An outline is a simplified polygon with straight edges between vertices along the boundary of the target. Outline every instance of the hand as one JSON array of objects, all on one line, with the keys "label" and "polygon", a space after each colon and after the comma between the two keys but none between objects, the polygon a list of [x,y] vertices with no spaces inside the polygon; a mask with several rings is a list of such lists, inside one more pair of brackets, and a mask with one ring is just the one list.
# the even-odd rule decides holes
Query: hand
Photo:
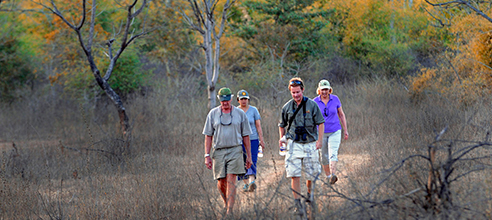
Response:
[{"label": "hand", "polygon": [[212,168],[212,161],[210,157],[210,156],[206,157],[205,158],[205,164],[210,171]]},{"label": "hand", "polygon": [[252,165],[253,164],[252,161],[251,157],[247,157],[246,162],[246,167],[245,165],[246,169],[249,169]]},{"label": "hand", "polygon": [[283,143],[287,144],[287,138],[286,140],[285,136],[282,136],[279,140],[279,147],[280,149]]},{"label": "hand", "polygon": [[264,148],[265,148],[265,145],[263,140],[261,140],[259,144],[261,146]]},{"label": "hand", "polygon": [[347,140],[349,135],[348,131],[345,131],[344,134],[344,139]]},{"label": "hand", "polygon": [[322,141],[318,141],[320,140],[316,141],[316,149],[319,149],[317,150],[321,149],[322,145]]}]

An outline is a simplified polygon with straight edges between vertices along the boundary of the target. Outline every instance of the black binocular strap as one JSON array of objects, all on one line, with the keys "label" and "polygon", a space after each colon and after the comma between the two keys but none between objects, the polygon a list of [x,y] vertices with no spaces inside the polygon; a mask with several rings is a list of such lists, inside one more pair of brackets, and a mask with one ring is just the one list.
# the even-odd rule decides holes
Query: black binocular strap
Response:
[{"label": "black binocular strap", "polygon": [[[289,124],[287,129],[286,132],[287,133],[289,132],[291,125],[296,115],[301,108],[302,106],[304,113],[304,117],[306,113],[305,101],[306,103],[307,98],[302,97],[304,98],[303,99],[291,118],[289,120]],[[293,101],[294,103],[294,100]]]}]

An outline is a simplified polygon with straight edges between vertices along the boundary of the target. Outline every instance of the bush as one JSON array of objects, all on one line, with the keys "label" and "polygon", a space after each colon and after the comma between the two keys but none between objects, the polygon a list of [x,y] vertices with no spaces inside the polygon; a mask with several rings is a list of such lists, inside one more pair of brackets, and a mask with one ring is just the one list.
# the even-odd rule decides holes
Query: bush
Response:
[{"label": "bush", "polygon": [[12,102],[18,98],[21,97],[24,91],[28,86],[33,84],[33,81],[36,77],[32,68],[33,60],[30,55],[26,51],[22,49],[23,42],[12,36],[1,34],[0,39],[0,101],[7,102]]}]

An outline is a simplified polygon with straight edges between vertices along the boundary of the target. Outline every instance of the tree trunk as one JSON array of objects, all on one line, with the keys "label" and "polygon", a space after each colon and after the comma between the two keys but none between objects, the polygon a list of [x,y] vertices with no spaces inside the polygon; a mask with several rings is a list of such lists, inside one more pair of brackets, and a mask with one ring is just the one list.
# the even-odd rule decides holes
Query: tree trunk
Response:
[{"label": "tree trunk", "polygon": [[120,97],[110,86],[108,82],[101,77],[99,71],[96,66],[96,70],[93,74],[100,88],[104,90],[105,94],[108,95],[117,109],[120,121],[122,132],[125,138],[127,137],[130,128],[128,115],[126,114],[126,110]]},{"label": "tree trunk", "polygon": [[108,55],[111,60],[104,77],[102,77],[94,59],[92,52],[93,41],[95,35],[96,13],[97,1],[93,0],[90,10],[90,18],[88,35],[84,37],[82,33],[82,28],[86,22],[87,10],[87,0],[81,0],[81,4],[82,8],[80,21],[77,23],[72,20],[72,22],[68,21],[58,9],[53,1],[51,1],[51,7],[41,4],[44,7],[60,18],[63,22],[67,24],[69,28],[73,29],[77,35],[78,40],[87,58],[89,65],[97,83],[102,90],[109,96],[117,109],[123,134],[125,139],[128,138],[130,129],[129,119],[120,97],[109,85],[108,81],[112,74],[113,69],[116,65],[117,60],[126,48],[136,39],[146,34],[145,25],[141,26],[142,32],[135,34],[135,29],[131,25],[139,14],[143,11],[147,4],[147,0],[143,0],[138,9],[134,9],[139,0],[133,0],[133,3],[127,6],[127,18],[123,33],[121,33],[120,38],[121,43],[119,49],[113,57],[113,42],[119,39],[111,38],[106,44],[108,47]]},{"label": "tree trunk", "polygon": [[[222,19],[220,23],[220,27],[216,31],[216,20],[214,17],[214,11],[218,0],[204,0],[202,5],[196,1],[198,0],[188,0],[193,11],[194,17],[196,19],[191,19],[184,11],[182,13],[191,28],[197,31],[202,35],[203,41],[202,47],[206,58],[205,70],[208,87],[207,86],[208,100],[208,108],[211,109],[216,106],[216,85],[220,71],[219,59],[220,57],[220,39],[224,31],[227,18],[227,12],[236,0],[227,0],[222,11]],[[215,48],[213,44],[213,43],[215,43]]]},{"label": "tree trunk", "polygon": [[209,101],[208,108],[211,109],[215,107],[216,105],[216,101],[215,97],[216,95],[215,84],[213,85],[209,85],[208,88],[208,97]]},{"label": "tree trunk", "polygon": [[206,59],[206,65],[205,65],[208,84],[208,96],[209,101],[208,108],[211,109],[215,107],[216,105],[216,101],[215,97],[216,91],[215,92],[216,81],[214,75],[214,69],[212,39],[212,30],[213,26],[211,21],[207,18],[206,22],[205,23],[205,29],[206,29],[205,33],[203,37],[204,39],[204,47]]}]

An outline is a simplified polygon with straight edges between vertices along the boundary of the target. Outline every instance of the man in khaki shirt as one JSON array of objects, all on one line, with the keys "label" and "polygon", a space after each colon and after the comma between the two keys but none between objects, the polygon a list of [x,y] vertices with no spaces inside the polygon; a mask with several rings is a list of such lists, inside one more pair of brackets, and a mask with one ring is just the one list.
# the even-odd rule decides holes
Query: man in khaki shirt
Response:
[{"label": "man in khaki shirt", "polygon": [[[221,88],[218,93],[218,97],[220,101],[221,105],[210,110],[207,116],[203,132],[205,136],[205,164],[209,170],[213,168],[214,179],[218,180],[217,186],[220,192],[227,211],[227,215],[231,215],[235,201],[236,189],[236,183],[237,175],[246,173],[246,169],[250,168],[252,164],[250,144],[250,139],[249,137],[252,133],[246,114],[240,109],[231,105],[232,91],[228,88]],[[246,150],[246,161],[243,160],[243,153],[242,146],[243,142]]]}]

